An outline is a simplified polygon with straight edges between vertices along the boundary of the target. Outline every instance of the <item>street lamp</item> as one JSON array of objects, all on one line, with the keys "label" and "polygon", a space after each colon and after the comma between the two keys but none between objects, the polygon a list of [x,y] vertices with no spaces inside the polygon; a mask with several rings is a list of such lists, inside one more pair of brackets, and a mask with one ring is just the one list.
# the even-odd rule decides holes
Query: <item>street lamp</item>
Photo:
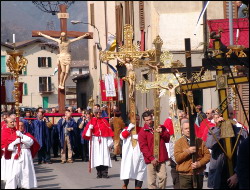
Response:
[{"label": "street lamp", "polygon": [[96,42],[97,48],[100,52],[101,50],[102,52],[102,48],[100,42],[100,37],[98,28],[96,28],[96,26],[92,24],[88,23],[85,23],[81,21],[76,20],[72,20],[71,23],[74,24],[78,24],[82,23],[83,24],[87,24],[94,27],[97,31],[98,33],[98,40],[99,40],[97,44]]}]

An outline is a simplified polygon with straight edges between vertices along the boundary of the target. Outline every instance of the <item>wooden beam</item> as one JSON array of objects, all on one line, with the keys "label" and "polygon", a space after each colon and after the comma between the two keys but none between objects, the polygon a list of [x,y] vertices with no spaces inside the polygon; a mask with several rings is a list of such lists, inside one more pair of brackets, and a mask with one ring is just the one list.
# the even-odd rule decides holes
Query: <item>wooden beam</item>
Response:
[{"label": "wooden beam", "polygon": [[[48,35],[52,37],[60,37],[61,33],[61,31],[43,31],[35,30],[33,31],[32,32],[32,37],[44,37],[39,35],[38,36],[38,32],[42,32],[44,34]],[[93,33],[91,32],[84,32],[72,31],[68,31],[67,33],[67,37],[71,37],[73,38],[78,37],[87,33],[89,33],[89,36],[88,36],[83,39],[93,39]]]},{"label": "wooden beam", "polygon": [[[209,80],[209,81],[193,82],[195,83],[182,84],[182,89],[185,90],[189,90],[193,89],[191,90],[198,89],[203,89],[216,87],[217,82],[214,80]],[[249,81],[247,77],[234,77],[235,81],[235,83],[239,84],[244,83],[250,82]],[[228,85],[234,85],[234,82],[232,78],[228,78]]]}]

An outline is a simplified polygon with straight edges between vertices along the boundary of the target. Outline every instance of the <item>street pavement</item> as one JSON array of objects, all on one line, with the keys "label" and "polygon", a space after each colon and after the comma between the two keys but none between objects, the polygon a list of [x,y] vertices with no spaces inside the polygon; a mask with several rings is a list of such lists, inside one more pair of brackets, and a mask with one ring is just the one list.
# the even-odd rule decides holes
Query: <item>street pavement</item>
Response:
[{"label": "street pavement", "polygon": [[[46,164],[38,165],[36,159],[35,160],[34,164],[37,177],[38,185],[38,189],[121,189],[123,183],[120,179],[120,169],[121,159],[119,156],[117,161],[112,160],[113,167],[109,169],[109,177],[111,178],[105,179],[101,178],[99,179],[96,178],[96,169],[94,168],[90,174],[88,171],[88,162],[82,162],[81,159],[76,159],[74,163],[69,163],[61,164],[59,158],[52,158],[53,164]],[[172,180],[170,172],[171,169],[167,161],[167,182],[166,189],[173,189]],[[128,188],[133,189],[135,184],[134,180],[130,180]],[[204,178],[204,183],[203,188],[206,189],[207,187],[207,178]],[[145,180],[142,188],[147,189],[147,181]],[[4,187],[2,181],[1,182],[1,189],[5,188]]]}]

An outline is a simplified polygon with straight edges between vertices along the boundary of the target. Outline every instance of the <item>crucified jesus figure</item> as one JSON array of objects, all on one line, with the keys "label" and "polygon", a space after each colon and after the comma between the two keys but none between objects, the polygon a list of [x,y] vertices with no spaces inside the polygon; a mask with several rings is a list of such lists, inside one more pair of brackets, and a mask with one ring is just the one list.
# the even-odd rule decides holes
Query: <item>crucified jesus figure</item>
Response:
[{"label": "crucified jesus figure", "polygon": [[121,63],[125,65],[127,70],[127,74],[125,78],[124,76],[123,79],[127,81],[129,84],[129,98],[134,98],[135,84],[136,79],[136,75],[134,70],[133,63],[134,59],[133,59],[128,55],[125,56],[125,61],[119,58],[118,56],[116,57]]},{"label": "crucified jesus figure", "polygon": [[176,94],[175,90],[179,85],[179,84],[175,86],[174,87],[172,83],[168,83],[168,87],[159,86],[162,88],[169,90],[169,102],[170,108],[173,112],[175,117],[176,115],[177,117],[177,105]]},{"label": "crucified jesus figure", "polygon": [[40,35],[46,38],[57,42],[58,44],[60,53],[58,54],[58,58],[57,65],[61,67],[60,81],[59,82],[58,88],[63,89],[64,89],[66,79],[67,79],[70,68],[71,60],[71,55],[69,51],[69,44],[76,41],[80,40],[87,36],[89,36],[89,33],[87,33],[74,39],[68,40],[65,32],[62,32],[60,38],[58,39],[44,34],[40,32],[38,32],[38,35]]}]

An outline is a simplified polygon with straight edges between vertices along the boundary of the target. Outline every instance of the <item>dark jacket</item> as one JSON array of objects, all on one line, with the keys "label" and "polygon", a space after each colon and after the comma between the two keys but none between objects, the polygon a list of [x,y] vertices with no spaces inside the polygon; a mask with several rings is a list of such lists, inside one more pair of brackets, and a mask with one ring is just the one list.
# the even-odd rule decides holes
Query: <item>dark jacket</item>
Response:
[{"label": "dark jacket", "polygon": [[75,131],[77,127],[77,125],[74,119],[72,118],[68,120],[70,121],[65,121],[62,117],[58,122],[57,126],[58,128],[60,144],[61,148],[65,147],[64,146],[64,141],[65,137],[64,130],[65,127],[69,128],[73,128],[73,131],[68,131],[70,142],[72,148],[75,148],[75,142],[74,144],[75,140]]},{"label": "dark jacket", "polygon": [[237,163],[236,167],[236,171],[239,183],[239,189],[249,189],[249,135],[247,139],[246,139],[240,144],[239,149]]},{"label": "dark jacket", "polygon": [[34,136],[38,142],[40,146],[41,149],[42,147],[46,146],[46,150],[49,151],[51,147],[51,129],[49,128],[48,127],[45,121],[43,120],[38,120],[38,119],[33,122],[34,128]]},{"label": "dark jacket", "polygon": [[[208,135],[206,143],[207,148],[211,149],[212,151],[211,155],[209,171],[208,178],[208,187],[211,188],[218,189],[225,188],[229,188],[227,185],[227,180],[230,176],[228,175],[227,164],[227,158],[217,142],[214,138],[211,132],[209,132]],[[233,161],[234,161],[233,165],[236,166],[238,151],[239,146],[244,139],[247,138],[247,132],[244,128],[241,133],[240,137],[233,155]],[[220,128],[218,127],[212,127],[211,130],[218,140],[223,147],[223,139],[220,138]],[[232,148],[235,144],[235,142],[241,128],[237,127],[233,124],[233,128],[235,136],[231,138],[232,142]],[[234,167],[235,171],[236,167]]]},{"label": "dark jacket", "polygon": [[[145,124],[138,134],[138,140],[141,152],[143,153],[144,159],[146,164],[150,164],[155,158],[153,153],[154,151],[154,132],[152,128]],[[166,128],[162,125],[162,131],[160,135],[160,139],[159,158],[159,162],[161,163],[166,161],[170,158],[168,158],[168,154],[166,148],[165,143],[168,143],[170,138],[170,135]]]}]

